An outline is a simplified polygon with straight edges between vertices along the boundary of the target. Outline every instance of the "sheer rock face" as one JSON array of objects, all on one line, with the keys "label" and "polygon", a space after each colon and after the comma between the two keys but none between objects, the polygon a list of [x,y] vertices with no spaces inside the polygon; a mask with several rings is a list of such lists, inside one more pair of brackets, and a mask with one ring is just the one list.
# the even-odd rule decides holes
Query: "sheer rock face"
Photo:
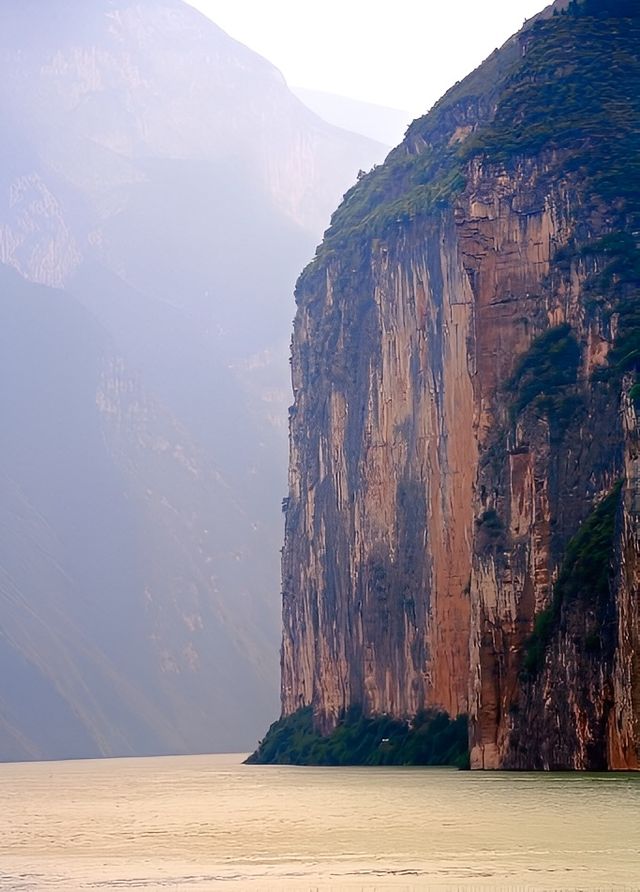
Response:
[{"label": "sheer rock face", "polygon": [[[564,275],[553,261],[560,247],[567,244],[580,211],[578,191],[567,185],[540,196],[536,188],[545,166],[527,171],[525,195],[518,179],[491,184],[490,170],[471,179],[471,188],[484,189],[484,202],[467,206],[475,216],[461,223],[463,257],[472,256],[476,301],[476,434],[480,458],[475,471],[473,564],[471,590],[470,693],[473,767],[560,768],[636,767],[637,755],[617,739],[614,702],[623,710],[617,718],[625,725],[637,721],[611,691],[614,668],[631,642],[626,627],[638,622],[637,589],[635,611],[621,590],[612,594],[610,622],[619,612],[620,634],[611,633],[608,661],[602,652],[595,661],[584,654],[585,629],[591,620],[580,604],[568,606],[539,676],[529,680],[522,667],[535,617],[552,604],[554,584],[569,540],[596,504],[624,474],[625,433],[616,400],[610,401],[592,380],[593,369],[603,362],[609,343],[606,332],[584,311],[585,284],[592,271],[586,263],[573,264]],[[567,323],[584,346],[577,388],[583,403],[564,431],[538,410],[528,406],[513,423],[505,387],[536,332]],[[500,528],[485,530],[488,511],[500,518]],[[632,567],[638,543],[628,542]],[[597,220],[591,220],[591,232],[597,237]],[[622,549],[622,525],[617,534]]]},{"label": "sheer rock face", "polygon": [[[473,295],[462,266],[449,262],[456,243],[456,225],[426,224],[417,238],[379,244],[357,268],[345,271],[330,266],[317,291],[302,291],[294,338],[293,380],[297,398],[292,424],[291,489],[287,514],[287,546],[284,559],[285,631],[283,654],[283,703],[287,712],[314,700],[321,724],[330,726],[344,708],[355,702],[375,713],[410,715],[432,700],[453,713],[467,710],[465,647],[469,629],[469,583],[472,471],[476,448],[472,432],[474,406],[468,349],[474,320]],[[324,370],[327,349],[334,355],[331,369]]]},{"label": "sheer rock face", "polygon": [[[608,259],[599,239],[635,228],[631,200],[591,191],[573,145],[541,146],[500,159],[488,149],[456,154],[464,185],[426,196],[411,186],[444,182],[436,156],[481,135],[499,113],[500,93],[535,40],[546,40],[557,19],[545,19],[541,30],[525,30],[413,127],[385,165],[348,194],[315,260],[299,280],[292,360],[295,402],[291,412],[291,456],[283,571],[282,707],[285,715],[311,703],[320,730],[329,730],[349,706],[409,718],[428,705],[470,714],[472,768],[638,768],[640,748],[640,665],[637,520],[638,436],[632,388],[637,369],[611,359],[620,354],[633,288],[618,271],[605,282]],[[613,512],[604,563],[604,589],[588,585],[561,596],[564,569],[607,496]],[[545,384],[545,362],[553,368],[561,349],[570,351],[562,383]],[[592,546],[585,542],[569,579],[576,579]],[[484,70],[492,78],[484,96],[478,89]],[[543,339],[557,332],[565,347]],[[529,367],[529,397],[521,385]],[[420,164],[428,173],[410,179]],[[543,343],[543,365],[534,364]]]}]

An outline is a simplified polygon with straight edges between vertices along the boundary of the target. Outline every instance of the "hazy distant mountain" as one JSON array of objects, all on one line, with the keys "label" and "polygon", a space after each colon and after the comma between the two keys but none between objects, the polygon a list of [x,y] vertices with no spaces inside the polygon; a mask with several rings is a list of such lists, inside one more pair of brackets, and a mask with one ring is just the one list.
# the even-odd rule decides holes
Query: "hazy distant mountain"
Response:
[{"label": "hazy distant mountain", "polygon": [[410,112],[365,102],[329,93],[293,86],[292,91],[312,110],[326,121],[334,125],[362,135],[392,147],[401,142],[412,119]]},{"label": "hazy distant mountain", "polygon": [[[65,293],[28,283],[4,266],[0,270],[0,407],[1,498],[0,581],[1,602],[0,659],[4,669],[0,700],[0,736],[3,758],[79,756],[94,752],[140,752],[185,751],[210,739],[220,747],[251,737],[253,720],[246,703],[270,698],[271,617],[266,594],[259,598],[260,570],[245,559],[253,552],[256,537],[233,493],[178,420],[148,395],[119,355],[111,337],[78,302]],[[266,576],[274,572],[274,559],[269,560]]]},{"label": "hazy distant mountain", "polygon": [[334,205],[358,172],[383,157],[383,147],[325,124],[291,95],[278,71],[179,0],[6,0],[0,11],[0,216],[1,410],[0,483],[4,535],[0,537],[0,758],[37,757],[249,748],[276,706],[279,626],[280,501],[285,488],[284,408],[289,400],[286,357],[295,275],[313,252]]}]

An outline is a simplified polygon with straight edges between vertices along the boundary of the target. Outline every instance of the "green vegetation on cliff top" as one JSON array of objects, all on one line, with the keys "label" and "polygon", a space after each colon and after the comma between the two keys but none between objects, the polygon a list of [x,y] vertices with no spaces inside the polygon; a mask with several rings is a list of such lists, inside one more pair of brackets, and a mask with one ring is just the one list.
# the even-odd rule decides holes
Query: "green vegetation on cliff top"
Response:
[{"label": "green vegetation on cliff top", "polygon": [[533,21],[524,32],[491,55],[478,69],[450,90],[427,115],[413,122],[403,143],[391,152],[385,163],[362,177],[346,194],[331,223],[317,257],[322,259],[362,238],[388,237],[409,221],[450,203],[465,187],[469,162],[475,157],[507,169],[544,152],[550,180],[573,173],[585,193],[615,204],[621,214],[640,213],[640,10],[638,0],[587,0],[572,3],[565,12]]},{"label": "green vegetation on cliff top", "polygon": [[466,158],[481,152],[494,163],[508,164],[515,156],[533,156],[548,148],[562,153],[553,176],[574,171],[580,175],[582,191],[593,192],[608,201],[623,200],[637,209],[640,178],[640,4],[626,0],[586,0],[580,3],[572,3],[565,14],[536,22],[526,37],[526,51],[521,63],[506,81],[494,118],[489,125],[479,130],[464,147]]},{"label": "green vegetation on cliff top", "polygon": [[342,766],[369,765],[447,765],[463,768],[468,767],[468,725],[465,715],[452,720],[446,712],[430,710],[419,713],[410,724],[385,716],[365,717],[357,707],[349,710],[343,720],[329,736],[321,736],[314,728],[311,707],[306,707],[289,716],[283,717],[272,725],[256,751],[246,762],[253,764],[284,764]]}]

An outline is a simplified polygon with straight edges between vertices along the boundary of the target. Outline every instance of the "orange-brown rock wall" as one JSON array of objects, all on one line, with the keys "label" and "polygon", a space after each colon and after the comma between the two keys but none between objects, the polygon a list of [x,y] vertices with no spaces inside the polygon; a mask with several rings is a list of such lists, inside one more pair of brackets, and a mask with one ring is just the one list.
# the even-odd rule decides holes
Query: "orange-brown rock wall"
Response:
[{"label": "orange-brown rock wall", "polygon": [[[616,229],[633,229],[619,209],[587,194],[582,179],[558,149],[503,165],[478,154],[466,166],[463,191],[419,214],[408,203],[379,226],[385,237],[371,237],[364,225],[348,231],[349,199],[343,209],[344,239],[333,236],[299,281],[292,356],[291,464],[283,566],[282,704],[285,715],[312,704],[318,729],[328,732],[349,708],[409,719],[426,706],[469,715],[472,768],[557,769],[639,768],[640,757],[640,451],[632,375],[621,378],[610,358],[622,324],[617,306],[634,298],[615,275],[603,275],[611,258],[591,247]],[[442,126],[411,137],[396,151],[395,170],[432,151],[471,138],[477,117],[492,111],[472,100],[442,110]],[[590,548],[580,531],[591,530],[602,555],[592,586],[584,574]],[[580,552],[582,587],[567,582],[567,562]],[[390,195],[409,186],[389,173],[384,184]],[[606,536],[597,512],[607,505]]]},{"label": "orange-brown rock wall", "polygon": [[474,457],[472,368],[469,354],[474,322],[473,294],[466,273],[455,260],[457,229],[451,218],[434,221],[410,239],[376,243],[371,255],[328,268],[312,292],[301,293],[294,337],[293,376],[296,399],[291,422],[291,471],[284,561],[283,706],[285,713],[312,702],[320,724],[329,728],[349,705],[360,705],[367,711],[409,717],[430,703],[455,714],[467,710],[467,655]]}]

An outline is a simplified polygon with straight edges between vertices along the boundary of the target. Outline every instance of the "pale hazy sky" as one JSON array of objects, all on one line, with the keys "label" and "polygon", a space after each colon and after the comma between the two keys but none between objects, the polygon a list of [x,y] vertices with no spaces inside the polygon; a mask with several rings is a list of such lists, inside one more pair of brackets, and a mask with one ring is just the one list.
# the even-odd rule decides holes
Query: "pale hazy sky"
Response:
[{"label": "pale hazy sky", "polygon": [[524,21],[545,7],[545,0],[386,0],[324,0],[312,3],[307,0],[188,0],[232,36],[267,58],[281,70],[290,85],[310,88],[406,110],[415,116],[424,112],[451,85],[463,77],[520,27]]}]

